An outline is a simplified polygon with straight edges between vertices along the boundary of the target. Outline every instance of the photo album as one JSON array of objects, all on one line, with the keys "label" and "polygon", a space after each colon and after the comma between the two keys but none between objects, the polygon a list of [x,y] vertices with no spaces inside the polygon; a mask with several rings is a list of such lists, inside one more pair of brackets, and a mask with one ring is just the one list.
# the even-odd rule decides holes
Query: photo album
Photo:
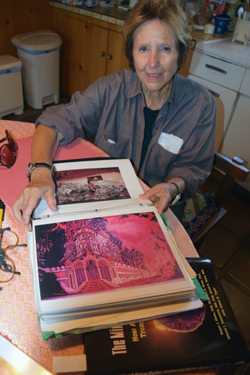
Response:
[{"label": "photo album", "polygon": [[202,303],[198,295],[192,278],[161,217],[150,200],[139,199],[143,190],[130,161],[125,159],[117,160],[108,158],[104,160],[60,162],[54,164],[56,170],[55,179],[58,209],[55,213],[48,208],[46,201],[42,200],[34,212],[32,220],[32,229],[27,233],[36,311],[40,331],[44,334],[57,334],[73,332],[85,332],[178,312],[190,310],[201,307]]}]

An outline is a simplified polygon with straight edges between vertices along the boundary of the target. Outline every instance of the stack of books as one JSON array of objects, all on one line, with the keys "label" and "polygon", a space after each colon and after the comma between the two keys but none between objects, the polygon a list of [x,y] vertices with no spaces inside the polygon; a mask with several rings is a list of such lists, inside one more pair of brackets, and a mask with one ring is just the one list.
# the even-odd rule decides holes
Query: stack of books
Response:
[{"label": "stack of books", "polygon": [[87,332],[99,329],[180,312],[203,307],[192,278],[196,276],[174,243],[165,224],[150,200],[143,200],[138,197],[144,192],[129,160],[116,160],[107,158],[103,160],[58,162],[54,164],[56,171],[55,177],[58,212],[51,211],[43,199],[33,213],[32,230],[27,234],[32,274],[36,312],[40,331],[46,336],[75,332]]},{"label": "stack of books", "polygon": [[86,358],[86,365],[87,375],[100,375],[109,374],[160,375],[179,372],[198,375],[205,374],[218,373],[216,367],[226,366],[223,374],[236,374],[243,373],[243,365],[250,361],[250,352],[240,330],[229,302],[210,260],[203,258],[190,258],[189,261],[209,299],[201,308],[189,311],[154,319],[84,334],[84,351]]}]

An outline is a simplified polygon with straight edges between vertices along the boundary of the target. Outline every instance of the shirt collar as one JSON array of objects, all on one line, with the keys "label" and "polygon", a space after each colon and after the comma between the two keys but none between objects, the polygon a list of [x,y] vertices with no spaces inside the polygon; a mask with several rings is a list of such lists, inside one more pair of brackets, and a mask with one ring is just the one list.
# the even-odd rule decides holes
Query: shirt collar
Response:
[{"label": "shirt collar", "polygon": [[[127,98],[131,98],[136,96],[139,94],[143,95],[142,92],[141,83],[135,71],[131,70],[131,74],[128,76],[126,80],[125,95]],[[163,106],[160,112],[163,116],[168,110],[168,107],[171,102],[173,106],[174,106],[177,100],[178,102],[179,90],[179,82],[180,76],[176,73],[173,77],[173,79],[171,91],[168,99]]]},{"label": "shirt collar", "polygon": [[168,112],[169,106],[174,106],[178,103],[179,89],[179,76],[177,73],[173,76],[172,80],[172,84],[171,91],[169,97],[161,109],[160,114],[161,115],[163,116],[164,115]]},{"label": "shirt collar", "polygon": [[142,94],[141,83],[135,71],[131,70],[132,73],[127,77],[126,82],[125,91],[125,95],[127,98],[131,98],[136,96],[139,94],[143,95]]}]

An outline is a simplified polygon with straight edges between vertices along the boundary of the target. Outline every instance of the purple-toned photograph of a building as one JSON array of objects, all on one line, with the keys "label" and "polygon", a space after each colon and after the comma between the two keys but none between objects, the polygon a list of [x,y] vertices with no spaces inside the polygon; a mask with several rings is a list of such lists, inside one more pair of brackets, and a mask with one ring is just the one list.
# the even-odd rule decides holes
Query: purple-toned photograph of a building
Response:
[{"label": "purple-toned photograph of a building", "polygon": [[40,290],[42,300],[79,295],[90,293],[103,293],[119,288],[130,288],[134,286],[147,285],[158,283],[185,280],[169,245],[153,212],[123,215],[117,215],[41,225],[35,227]]}]

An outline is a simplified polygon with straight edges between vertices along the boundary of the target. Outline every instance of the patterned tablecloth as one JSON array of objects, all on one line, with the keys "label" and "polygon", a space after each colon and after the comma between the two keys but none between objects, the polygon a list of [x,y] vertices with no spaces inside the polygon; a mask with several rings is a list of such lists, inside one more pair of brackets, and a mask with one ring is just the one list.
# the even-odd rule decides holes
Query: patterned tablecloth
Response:
[{"label": "patterned tablecloth", "polygon": [[[32,287],[27,248],[18,248],[15,252],[11,254],[13,259],[17,266],[17,270],[21,272],[21,276],[16,276],[10,284],[6,285],[0,293],[0,331],[1,335],[7,338],[15,345],[50,371],[52,370],[52,356],[66,356],[82,354],[84,349],[83,348],[82,335],[70,335],[65,337],[43,341],[41,334],[38,331],[37,326]],[[3,227],[10,226],[12,230],[18,234],[21,243],[26,243],[26,234],[25,229],[16,222],[12,214],[11,207],[12,204],[27,183],[27,179],[25,174],[30,157],[31,137],[34,131],[34,124],[0,120],[0,140],[5,136],[5,128],[14,136],[19,146],[19,151],[15,165],[10,169],[0,166],[0,198],[6,203],[6,209]],[[105,153],[94,145],[84,140],[76,140],[72,144],[65,147],[60,147],[56,155],[55,159],[59,160],[107,156]],[[196,251],[182,226],[170,210],[168,210],[166,216],[170,227],[180,248],[185,256],[197,256]]]}]

